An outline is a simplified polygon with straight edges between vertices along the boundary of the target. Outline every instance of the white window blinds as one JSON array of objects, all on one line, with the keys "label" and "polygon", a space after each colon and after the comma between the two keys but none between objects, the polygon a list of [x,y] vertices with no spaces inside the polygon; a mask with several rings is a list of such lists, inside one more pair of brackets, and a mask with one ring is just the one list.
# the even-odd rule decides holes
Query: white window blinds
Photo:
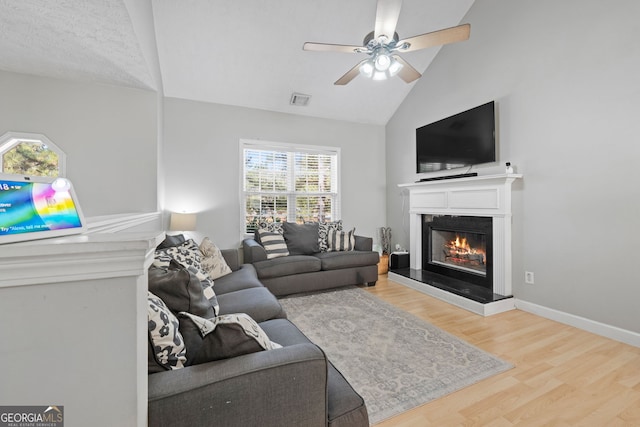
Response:
[{"label": "white window blinds", "polygon": [[253,232],[261,222],[280,222],[285,221],[302,223],[313,221],[331,221],[339,219],[339,148],[267,143],[251,141],[241,141],[242,163],[242,206],[244,229],[245,234]]}]

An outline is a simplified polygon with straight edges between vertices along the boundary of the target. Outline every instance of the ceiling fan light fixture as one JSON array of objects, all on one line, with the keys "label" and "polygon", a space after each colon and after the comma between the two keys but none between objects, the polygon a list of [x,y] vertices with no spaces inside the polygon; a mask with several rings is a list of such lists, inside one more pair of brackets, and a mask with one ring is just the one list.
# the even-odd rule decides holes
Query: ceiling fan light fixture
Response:
[{"label": "ceiling fan light fixture", "polygon": [[364,37],[362,46],[307,42],[303,44],[303,50],[366,54],[368,57],[353,67],[333,84],[343,86],[350,82],[359,74],[374,80],[385,80],[397,75],[407,84],[413,82],[423,75],[397,54],[405,52],[410,52],[428,48],[468,40],[470,33],[470,24],[464,24],[402,39],[397,35],[396,28],[403,0],[377,0],[377,5],[374,30],[370,32]]},{"label": "ceiling fan light fixture", "polygon": [[388,70],[391,64],[391,58],[385,53],[384,53],[376,55],[374,62],[376,71],[381,71],[383,72]]},{"label": "ceiling fan light fixture", "polygon": [[380,54],[373,56],[362,63],[359,68],[360,75],[378,81],[385,80],[394,76],[403,68],[403,64],[395,58],[386,54]]},{"label": "ceiling fan light fixture", "polygon": [[394,76],[403,68],[403,64],[398,61],[394,58],[392,58],[392,62],[388,70],[390,76]]},{"label": "ceiling fan light fixture", "polygon": [[368,78],[372,78],[374,70],[374,66],[372,62],[368,60],[361,65],[359,69],[360,73],[364,76]]}]

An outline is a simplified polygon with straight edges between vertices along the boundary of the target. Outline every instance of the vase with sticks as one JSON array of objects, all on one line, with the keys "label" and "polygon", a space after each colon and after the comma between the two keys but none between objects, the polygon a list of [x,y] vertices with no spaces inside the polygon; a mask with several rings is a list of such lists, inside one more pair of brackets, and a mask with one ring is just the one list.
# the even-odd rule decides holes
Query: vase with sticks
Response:
[{"label": "vase with sticks", "polygon": [[382,248],[382,253],[378,267],[378,274],[385,274],[388,272],[389,260],[389,255],[391,251],[391,227],[379,227],[379,234],[380,244]]}]

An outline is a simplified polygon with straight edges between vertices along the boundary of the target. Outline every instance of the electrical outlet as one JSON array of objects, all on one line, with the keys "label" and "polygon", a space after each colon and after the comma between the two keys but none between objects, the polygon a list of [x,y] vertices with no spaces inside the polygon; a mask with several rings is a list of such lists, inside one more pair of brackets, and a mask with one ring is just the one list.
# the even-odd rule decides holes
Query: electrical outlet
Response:
[{"label": "electrical outlet", "polygon": [[534,284],[534,273],[532,272],[525,271],[525,283],[528,284]]}]

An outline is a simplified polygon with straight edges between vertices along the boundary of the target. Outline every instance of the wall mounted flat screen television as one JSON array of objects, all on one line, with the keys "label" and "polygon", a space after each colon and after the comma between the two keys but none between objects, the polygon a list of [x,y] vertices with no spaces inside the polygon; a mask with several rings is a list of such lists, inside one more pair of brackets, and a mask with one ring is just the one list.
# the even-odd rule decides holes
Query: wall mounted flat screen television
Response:
[{"label": "wall mounted flat screen television", "polygon": [[425,173],[451,169],[492,162],[496,161],[495,116],[495,108],[494,101],[485,104],[426,125],[416,129],[416,147],[417,173]]}]

